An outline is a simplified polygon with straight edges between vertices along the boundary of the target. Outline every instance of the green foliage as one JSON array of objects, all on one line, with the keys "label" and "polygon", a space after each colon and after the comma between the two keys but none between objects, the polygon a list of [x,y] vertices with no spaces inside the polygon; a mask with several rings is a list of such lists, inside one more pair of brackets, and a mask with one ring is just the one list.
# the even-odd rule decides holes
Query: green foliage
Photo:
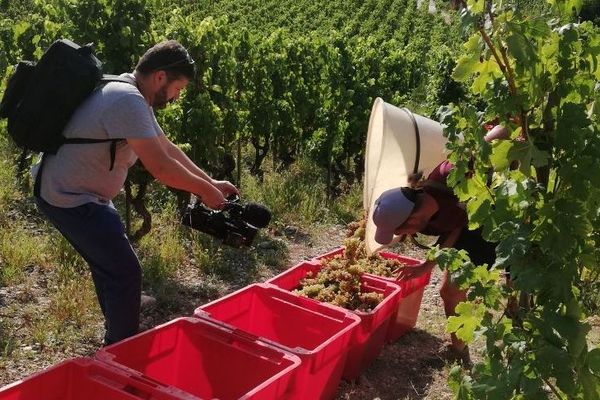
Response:
[{"label": "green foliage", "polygon": [[332,215],[332,219],[343,224],[347,224],[361,219],[363,210],[362,206],[363,198],[363,192],[362,181],[354,184],[347,190],[337,197],[330,201],[329,209]]},{"label": "green foliage", "polygon": [[425,7],[417,11],[414,1],[395,0],[389,4],[384,1],[299,3],[288,0],[265,5],[262,1],[252,0],[241,5],[235,1],[203,2],[148,0],[130,0],[119,2],[92,0],[68,0],[34,1],[24,7],[10,0],[9,14],[0,23],[0,73],[21,58],[37,59],[52,41],[60,37],[69,37],[80,43],[93,42],[107,72],[117,73],[132,69],[136,60],[152,42],[166,38],[176,38],[188,48],[198,67],[198,78],[185,94],[179,104],[161,113],[159,119],[168,135],[183,146],[191,158],[219,178],[233,179],[235,147],[251,145],[255,153],[250,170],[258,176],[264,172],[263,160],[269,156],[280,169],[286,169],[296,160],[306,155],[327,171],[327,193],[331,199],[345,186],[361,178],[364,161],[364,144],[370,110],[375,97],[430,114],[440,102],[446,103],[460,97],[463,91],[451,78],[452,58],[460,33],[459,26],[441,13],[429,14]]},{"label": "green foliage", "polygon": [[[17,187],[15,167],[7,154],[6,148],[8,147],[4,141],[0,137],[0,226],[9,222],[5,217],[12,205],[19,197],[19,192]],[[0,132],[3,130],[0,126]]]},{"label": "green foliage", "polygon": [[91,321],[99,322],[102,318],[91,276],[84,264],[80,263],[73,265],[58,265],[52,276],[50,284],[48,308],[44,314],[43,318],[39,316],[34,317],[32,338],[35,342],[46,346],[57,343],[65,343],[66,348],[79,337],[93,335],[94,325]]},{"label": "green foliage", "polygon": [[[452,272],[452,276],[463,288],[471,287],[468,301],[457,306],[457,316],[448,319],[448,329],[469,343],[477,333],[485,336],[487,344],[484,359],[468,372],[453,371],[449,380],[458,399],[549,398],[546,387],[558,398],[599,399],[600,376],[595,369],[598,349],[589,349],[586,340],[590,327],[585,318],[581,284],[587,274],[596,274],[599,269],[598,234],[600,227],[598,216],[599,183],[595,173],[600,157],[600,122],[597,111],[599,80],[600,33],[590,22],[572,22],[583,4],[579,0],[550,0],[539,16],[527,17],[515,2],[471,0],[463,14],[463,25],[472,31],[454,71],[454,78],[469,85],[473,101],[443,107],[439,114],[450,140],[451,160],[456,166],[448,180],[459,198],[466,203],[471,228],[483,227],[484,238],[497,243],[497,259],[491,270],[472,264],[463,252],[434,251],[431,255]],[[509,129],[511,139],[490,144],[484,141],[484,123],[495,119]],[[511,310],[512,321],[502,312],[510,298],[519,296],[528,300],[517,310]],[[499,269],[510,267],[511,286],[503,289],[499,287]],[[493,174],[491,186],[486,184],[490,170]]]}]

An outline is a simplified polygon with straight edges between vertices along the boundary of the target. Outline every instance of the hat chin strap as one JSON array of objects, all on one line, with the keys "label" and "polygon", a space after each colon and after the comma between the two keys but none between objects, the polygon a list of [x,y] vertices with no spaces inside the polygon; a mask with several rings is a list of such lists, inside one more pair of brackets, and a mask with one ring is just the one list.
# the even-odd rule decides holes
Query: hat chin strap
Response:
[{"label": "hat chin strap", "polygon": [[421,249],[427,250],[431,249],[431,246],[425,245],[419,242],[416,238],[416,234],[409,234],[411,235],[407,235],[407,236],[411,243]]}]

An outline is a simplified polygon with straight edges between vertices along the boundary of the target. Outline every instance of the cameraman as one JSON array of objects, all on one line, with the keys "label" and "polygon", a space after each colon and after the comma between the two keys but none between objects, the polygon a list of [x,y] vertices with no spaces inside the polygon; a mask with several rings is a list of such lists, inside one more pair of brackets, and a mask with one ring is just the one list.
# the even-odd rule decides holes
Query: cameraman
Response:
[{"label": "cameraman", "polygon": [[156,44],[143,55],[132,73],[121,75],[131,83],[110,82],[100,87],[80,105],[70,120],[63,133],[66,138],[123,139],[115,144],[111,142],[62,145],[55,155],[45,154],[36,174],[36,202],[39,208],[89,264],[101,310],[105,318],[106,331],[103,343],[108,345],[138,333],[141,295],[141,266],[126,235],[122,222],[111,200],[122,190],[129,169],[138,158],[152,175],[163,184],[198,195],[204,204],[214,209],[220,208],[225,202],[225,196],[239,193],[237,188],[229,182],[214,180],[198,167],[174,144],[167,138],[156,120],[153,110],[164,108],[179,97],[180,93],[195,76],[194,61],[183,46],[173,39]]}]

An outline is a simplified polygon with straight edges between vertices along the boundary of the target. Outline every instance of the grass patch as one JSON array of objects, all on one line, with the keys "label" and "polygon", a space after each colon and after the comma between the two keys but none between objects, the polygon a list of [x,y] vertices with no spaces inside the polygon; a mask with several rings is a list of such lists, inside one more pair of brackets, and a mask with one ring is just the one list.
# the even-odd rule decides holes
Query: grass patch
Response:
[{"label": "grass patch", "polygon": [[28,199],[31,192],[30,180],[28,166],[38,157],[30,152],[25,159],[24,171],[19,176],[17,165],[22,154],[22,150],[17,148],[15,144],[9,141],[8,136],[5,119],[0,122],[0,225],[9,225],[13,224],[17,211],[28,213],[34,208],[33,202]]},{"label": "grass patch", "polygon": [[7,325],[1,317],[0,320],[0,366],[1,364],[1,359],[10,357],[17,348],[17,342],[16,340],[8,328]]},{"label": "grass patch", "polygon": [[262,182],[250,175],[242,176],[242,192],[245,197],[266,205],[272,212],[274,219],[287,223],[307,225],[311,223],[322,219],[326,213],[326,188],[322,178],[322,171],[305,161],[299,161],[292,165],[289,170],[280,173],[270,170],[266,172]]},{"label": "grass patch", "polygon": [[0,266],[2,267],[0,271],[0,284],[5,285],[10,285],[22,281],[25,267],[32,265],[44,264],[45,260],[44,250],[46,246],[45,237],[33,235],[24,228],[22,224],[16,223],[13,226],[4,228],[0,233]]},{"label": "grass patch", "polygon": [[[20,195],[16,182],[16,172],[13,164],[6,157],[0,157],[0,218],[4,219],[10,209],[15,203],[19,199]],[[0,149],[0,155],[6,153]]]},{"label": "grass patch", "polygon": [[65,274],[69,275],[71,270],[76,271],[80,274],[86,273],[88,267],[86,263],[80,255],[66,239],[57,230],[53,229],[49,235],[49,245],[47,251],[52,262],[58,270],[59,274]]},{"label": "grass patch", "polygon": [[23,285],[16,298],[21,308],[19,313],[23,322],[23,327],[27,332],[27,342],[39,349],[54,347],[65,349],[79,346],[82,341],[88,341],[92,337],[96,337],[103,319],[97,300],[90,273],[86,269],[81,270],[81,264],[73,265],[64,264],[55,266],[43,272],[47,279],[46,287],[41,298],[39,290],[32,289],[34,282],[30,285]]},{"label": "grass patch", "polygon": [[308,160],[302,159],[292,165],[287,171],[281,172],[270,170],[266,171],[262,182],[248,174],[242,175],[242,193],[244,197],[261,203],[267,206],[272,212],[274,221],[278,223],[306,227],[314,223],[323,222],[345,223],[356,220],[358,211],[362,209],[362,187],[358,183],[349,188],[340,196],[328,202],[326,197],[327,189],[325,180],[326,172]]},{"label": "grass patch", "polygon": [[343,224],[347,224],[351,222],[356,221],[362,218],[363,208],[363,192],[362,183],[360,182],[353,185],[343,194],[332,202],[330,207],[331,213],[335,222]]},{"label": "grass patch", "polygon": [[208,255],[199,266],[199,268],[203,275],[211,275],[223,281],[230,282],[236,286],[241,286],[253,282],[257,277],[257,270],[258,262],[256,252],[250,248],[236,248],[225,246],[216,241],[209,238],[210,243],[206,244],[206,238],[201,239],[205,244],[205,248]]},{"label": "grass patch", "polygon": [[163,213],[158,215],[150,233],[141,239],[138,248],[138,254],[142,265],[144,280],[144,284],[151,288],[158,290],[163,286],[165,281],[174,276],[176,271],[186,262],[186,251],[184,247],[179,222],[179,218],[174,207],[167,207]]},{"label": "grass patch", "polygon": [[[97,324],[103,320],[90,274],[80,274],[76,271],[66,269],[62,271],[54,289],[50,295],[50,302],[47,321],[51,321],[51,331],[61,343],[74,342],[76,338],[94,336],[97,329]],[[38,321],[43,327],[44,321]]]}]

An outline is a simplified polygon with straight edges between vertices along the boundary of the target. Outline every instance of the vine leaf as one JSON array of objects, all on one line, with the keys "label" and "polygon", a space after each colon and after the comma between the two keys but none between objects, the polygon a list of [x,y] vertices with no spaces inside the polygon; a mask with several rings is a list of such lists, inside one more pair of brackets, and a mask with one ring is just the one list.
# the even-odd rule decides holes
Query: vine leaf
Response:
[{"label": "vine leaf", "polygon": [[457,337],[467,343],[473,342],[475,332],[480,325],[485,313],[485,308],[478,304],[467,302],[462,302],[457,305],[455,311],[458,315],[449,317],[447,324],[446,331],[450,333],[455,333]]},{"label": "vine leaf", "polygon": [[520,167],[520,171],[526,176],[530,176],[531,172],[530,166],[539,167],[547,165],[549,156],[548,152],[540,150],[531,142],[526,141],[501,141],[493,144],[493,152],[490,159],[496,171],[506,170],[512,161],[519,161]]},{"label": "vine leaf", "polygon": [[477,71],[478,64],[480,61],[479,55],[480,39],[479,35],[472,35],[469,39],[463,46],[465,53],[458,59],[457,64],[452,74],[452,78],[457,81],[462,82],[466,81],[469,77]]},{"label": "vine leaf", "polygon": [[485,1],[483,0],[467,0],[467,5],[469,9],[472,13],[477,13],[475,14],[481,13],[484,11]]}]

